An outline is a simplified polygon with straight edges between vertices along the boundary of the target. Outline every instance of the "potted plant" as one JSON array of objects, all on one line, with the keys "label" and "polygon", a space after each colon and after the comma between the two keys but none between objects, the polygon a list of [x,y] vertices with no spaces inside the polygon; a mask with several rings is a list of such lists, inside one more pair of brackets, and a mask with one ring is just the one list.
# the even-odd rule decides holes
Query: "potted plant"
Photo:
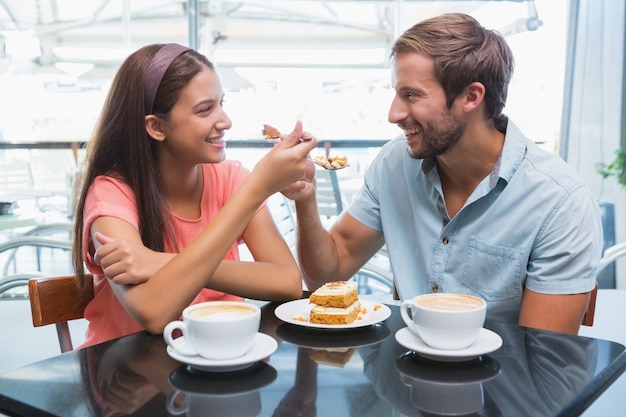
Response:
[{"label": "potted plant", "polygon": [[616,177],[620,185],[626,187],[626,147],[622,146],[615,151],[616,157],[610,164],[600,163],[597,164],[597,169],[600,174],[603,178],[607,178],[612,176]]}]

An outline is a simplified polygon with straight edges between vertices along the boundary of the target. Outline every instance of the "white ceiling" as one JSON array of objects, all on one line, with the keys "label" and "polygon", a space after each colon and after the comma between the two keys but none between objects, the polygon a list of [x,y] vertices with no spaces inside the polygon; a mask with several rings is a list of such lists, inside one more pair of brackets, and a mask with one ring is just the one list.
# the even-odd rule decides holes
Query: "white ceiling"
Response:
[{"label": "white ceiling", "polygon": [[[416,22],[432,15],[454,10],[471,13],[488,4],[492,6],[521,7],[520,18],[525,18],[527,7],[524,0],[502,0],[480,1],[458,0],[445,1],[429,0],[354,0],[350,1],[276,0],[271,1],[257,0],[235,1],[213,0],[108,0],[0,0],[0,42],[6,45],[0,51],[0,64],[10,59],[5,53],[16,34],[30,36],[41,44],[41,54],[34,61],[35,72],[59,62],[88,63],[96,65],[90,74],[108,77],[130,51],[149,43],[158,42],[178,42],[194,46],[193,42],[222,67],[256,65],[252,56],[255,51],[264,50],[268,57],[263,66],[299,66],[303,55],[311,57],[320,51],[338,50],[345,51],[345,58],[355,65],[378,67],[384,65],[389,46],[401,31]],[[323,56],[316,58],[322,66],[347,65],[329,55],[326,61]],[[187,13],[188,5],[198,4],[199,14]],[[236,57],[234,61],[224,58],[224,63],[215,58],[228,57],[228,52]],[[272,51],[280,51],[282,59],[272,58]],[[375,58],[363,58],[366,54],[358,51],[376,54]],[[497,18],[497,7],[491,13]],[[189,30],[197,23],[197,31]],[[306,61],[305,66],[315,65]]]}]

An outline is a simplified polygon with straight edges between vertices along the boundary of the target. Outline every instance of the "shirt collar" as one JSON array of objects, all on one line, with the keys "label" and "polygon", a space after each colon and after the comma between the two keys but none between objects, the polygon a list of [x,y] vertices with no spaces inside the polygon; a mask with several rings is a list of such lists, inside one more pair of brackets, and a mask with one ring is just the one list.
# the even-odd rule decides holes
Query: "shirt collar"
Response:
[{"label": "shirt collar", "polygon": [[499,168],[498,176],[508,182],[509,182],[523,161],[527,150],[527,139],[518,127],[513,122],[508,121],[504,144],[499,163],[495,165]]}]

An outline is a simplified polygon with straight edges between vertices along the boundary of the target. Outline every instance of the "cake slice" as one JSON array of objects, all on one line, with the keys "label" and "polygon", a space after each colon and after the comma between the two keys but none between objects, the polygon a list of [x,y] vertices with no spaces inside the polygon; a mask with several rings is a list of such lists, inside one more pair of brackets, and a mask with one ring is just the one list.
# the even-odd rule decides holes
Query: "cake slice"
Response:
[{"label": "cake slice", "polygon": [[270,125],[264,124],[263,123],[263,128],[262,132],[264,139],[269,140],[274,139],[278,139],[280,136],[280,132],[274,127]]},{"label": "cake slice", "polygon": [[355,301],[347,307],[343,308],[314,305],[310,312],[309,319],[310,323],[338,325],[339,324],[350,324],[358,317],[361,310],[360,301]]},{"label": "cake slice", "polygon": [[312,293],[309,298],[310,302],[318,306],[340,308],[346,308],[352,305],[356,301],[358,300],[357,285],[353,282],[343,281],[337,281],[325,284]]}]

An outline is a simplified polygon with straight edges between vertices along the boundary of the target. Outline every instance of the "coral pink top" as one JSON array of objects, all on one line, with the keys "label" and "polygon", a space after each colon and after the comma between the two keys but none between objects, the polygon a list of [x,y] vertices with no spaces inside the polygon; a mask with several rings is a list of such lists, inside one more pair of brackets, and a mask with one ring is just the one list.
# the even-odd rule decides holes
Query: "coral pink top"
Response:
[{"label": "coral pink top", "polygon": [[[94,276],[94,287],[95,297],[88,305],[85,311],[85,317],[89,322],[83,347],[120,337],[144,329],[126,311],[113,292],[100,266],[95,263],[88,249],[92,244],[90,234],[91,225],[99,216],[111,216],[124,220],[139,230],[139,222],[135,196],[127,184],[109,176],[98,176],[88,192],[84,209],[83,256],[87,268]],[[183,219],[173,214],[175,231],[180,249],[186,247],[210,222],[248,175],[249,171],[236,161],[225,161],[218,164],[203,164],[204,185],[201,203],[201,216],[194,220]],[[240,297],[209,289],[204,289],[193,299],[192,304],[212,300],[242,300]],[[241,236],[232,245],[224,258],[226,260],[239,260],[238,245],[241,241]],[[176,252],[170,244],[166,244],[166,252]]]}]

